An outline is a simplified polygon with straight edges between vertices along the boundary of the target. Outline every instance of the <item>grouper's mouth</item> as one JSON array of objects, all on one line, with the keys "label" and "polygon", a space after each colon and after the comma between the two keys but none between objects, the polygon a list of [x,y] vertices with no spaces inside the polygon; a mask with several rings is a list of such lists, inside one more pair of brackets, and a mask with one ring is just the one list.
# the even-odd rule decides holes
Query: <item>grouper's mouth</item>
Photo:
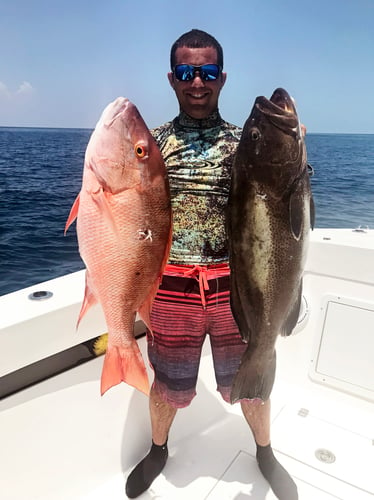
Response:
[{"label": "grouper's mouth", "polygon": [[295,105],[294,100],[284,89],[278,88],[273,93],[270,100],[263,96],[256,97],[255,106],[260,114],[267,117],[267,118],[273,125],[287,133],[299,138],[302,136],[298,117]]},{"label": "grouper's mouth", "polygon": [[270,116],[277,116],[286,120],[297,120],[297,113],[294,100],[288,93],[287,91],[281,88],[277,88],[273,93],[270,99],[265,98],[267,97],[261,96],[257,97],[255,104],[259,111],[264,114]]},{"label": "grouper's mouth", "polygon": [[288,93],[288,92],[281,88],[277,88],[273,93],[270,99],[270,101],[288,113],[296,114],[296,110],[294,100]]}]

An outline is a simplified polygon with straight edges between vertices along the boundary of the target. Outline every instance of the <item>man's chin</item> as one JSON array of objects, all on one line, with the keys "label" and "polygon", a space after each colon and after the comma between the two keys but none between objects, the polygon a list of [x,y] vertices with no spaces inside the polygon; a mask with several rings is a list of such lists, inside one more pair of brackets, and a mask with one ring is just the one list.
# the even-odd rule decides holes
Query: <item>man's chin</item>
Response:
[{"label": "man's chin", "polygon": [[211,106],[207,106],[207,103],[202,101],[196,101],[193,103],[189,103],[184,109],[185,112],[192,117],[198,119],[205,118],[211,114],[212,112]]}]

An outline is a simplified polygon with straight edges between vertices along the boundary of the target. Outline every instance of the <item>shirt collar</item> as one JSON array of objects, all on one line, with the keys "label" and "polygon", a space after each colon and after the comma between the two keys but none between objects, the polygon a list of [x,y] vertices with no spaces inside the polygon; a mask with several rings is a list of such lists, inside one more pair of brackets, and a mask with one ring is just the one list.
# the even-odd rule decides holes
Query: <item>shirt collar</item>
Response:
[{"label": "shirt collar", "polygon": [[197,119],[193,118],[187,114],[183,111],[180,111],[180,114],[175,118],[175,122],[179,125],[184,128],[201,129],[212,128],[220,125],[223,121],[218,109],[206,118],[202,119]]}]

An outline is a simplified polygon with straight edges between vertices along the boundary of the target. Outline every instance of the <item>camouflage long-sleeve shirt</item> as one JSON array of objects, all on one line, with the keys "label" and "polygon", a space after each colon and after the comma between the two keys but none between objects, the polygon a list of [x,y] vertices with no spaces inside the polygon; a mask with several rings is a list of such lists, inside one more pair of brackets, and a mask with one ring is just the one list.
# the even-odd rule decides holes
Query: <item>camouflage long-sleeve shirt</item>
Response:
[{"label": "camouflage long-sleeve shirt", "polygon": [[153,135],[163,156],[169,176],[173,214],[173,239],[169,262],[175,264],[203,264],[228,262],[228,253],[225,226],[225,215],[230,183],[232,163],[241,132],[240,128],[223,120],[218,111],[206,119],[200,120],[193,119],[182,112],[174,120],[152,130]]}]

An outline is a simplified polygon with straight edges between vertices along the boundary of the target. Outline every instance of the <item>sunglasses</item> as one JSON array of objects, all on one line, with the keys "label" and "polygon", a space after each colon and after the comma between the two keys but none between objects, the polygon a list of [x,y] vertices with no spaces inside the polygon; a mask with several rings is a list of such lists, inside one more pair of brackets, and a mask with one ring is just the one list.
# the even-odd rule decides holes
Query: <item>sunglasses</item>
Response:
[{"label": "sunglasses", "polygon": [[182,81],[190,81],[194,79],[198,70],[201,80],[206,81],[213,81],[217,79],[221,72],[221,67],[216,64],[207,64],[200,66],[196,66],[185,64],[179,64],[174,67],[173,72],[177,80]]}]

